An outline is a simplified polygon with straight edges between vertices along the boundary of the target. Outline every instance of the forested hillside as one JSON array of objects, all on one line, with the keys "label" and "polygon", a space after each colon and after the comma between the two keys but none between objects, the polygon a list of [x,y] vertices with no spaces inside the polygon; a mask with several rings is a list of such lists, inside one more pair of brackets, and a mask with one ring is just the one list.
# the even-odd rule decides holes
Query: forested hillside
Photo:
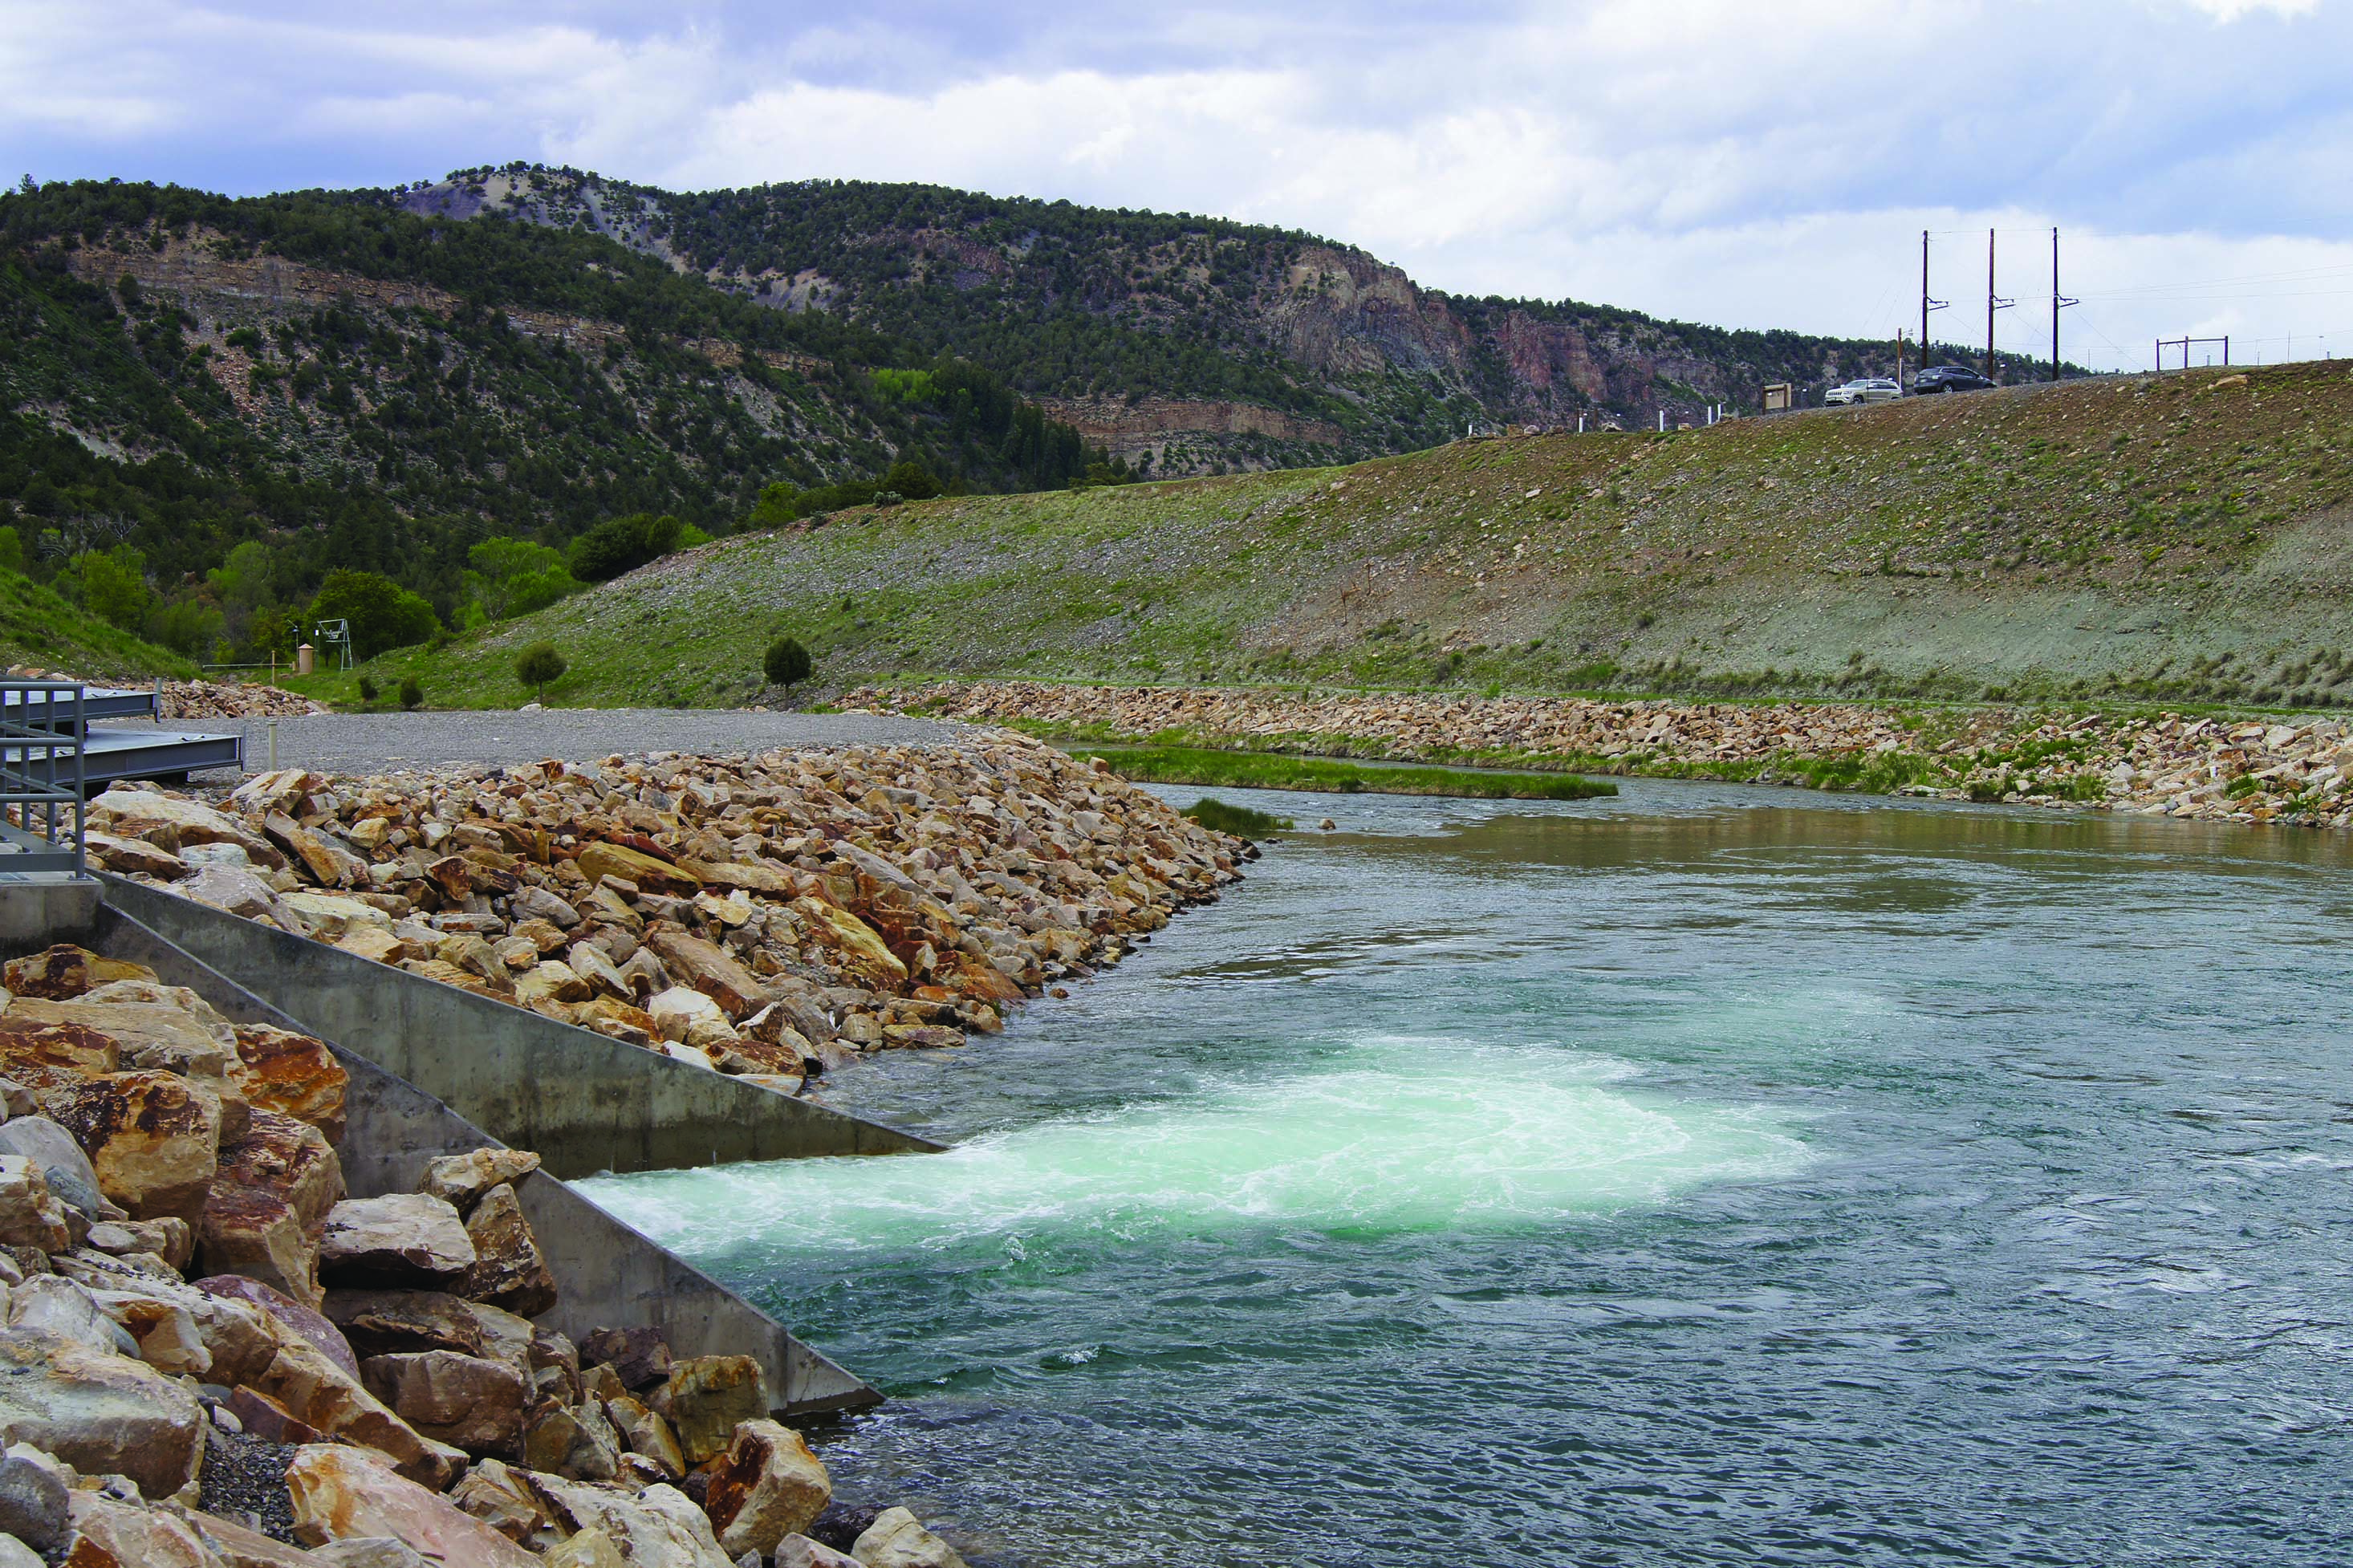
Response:
[{"label": "forested hillside", "polygon": [[1359,252],[1288,230],[911,187],[828,182],[683,195],[516,164],[392,191],[306,192],[246,199],[113,181],[20,186],[0,209],[0,559],[120,631],[195,658],[266,661],[328,618],[348,620],[360,656],[528,612],[676,548],[871,502],[1115,484],[1144,477],[1314,464],[1430,447],[1476,426],[1695,419],[1707,402],[1753,403],[1758,384],[1877,369],[1878,345],[1673,324],[1596,306],[1448,299]]},{"label": "forested hillside", "polygon": [[[398,194],[408,211],[454,217],[500,214],[570,232],[597,232],[797,320],[845,319],[933,353],[953,353],[987,366],[1121,455],[1162,475],[1297,465],[1413,449],[1461,436],[1468,426],[1527,425],[1539,427],[1698,422],[1710,404],[1753,410],[1767,382],[1808,384],[1890,371],[1890,345],[1784,331],[1726,331],[1579,302],[1457,298],[1426,289],[1361,250],[1294,231],[1178,215],[1096,209],[924,186],[818,180],[741,190],[674,194],[569,170],[516,164],[469,171]],[[2035,380],[2044,367],[2006,360],[2006,374]]]},{"label": "forested hillside", "polygon": [[261,657],[291,636],[332,572],[366,573],[381,582],[343,584],[343,605],[380,636],[481,616],[507,595],[499,565],[546,576],[574,542],[604,521],[635,515],[674,518],[673,541],[898,493],[1027,489],[1125,476],[989,372],[832,316],[768,310],[597,236],[516,223],[450,224],[418,218],[376,195],[317,193],[236,201],[184,190],[108,182],[25,188],[0,199],[0,552],[118,626],[190,654]]}]

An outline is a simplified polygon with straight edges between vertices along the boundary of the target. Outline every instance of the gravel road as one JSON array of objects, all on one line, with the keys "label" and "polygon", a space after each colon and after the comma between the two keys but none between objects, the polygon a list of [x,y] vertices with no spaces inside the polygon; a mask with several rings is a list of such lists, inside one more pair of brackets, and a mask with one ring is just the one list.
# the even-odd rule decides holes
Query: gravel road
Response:
[{"label": "gravel road", "polygon": [[[552,758],[591,763],[611,754],[664,751],[720,754],[789,747],[939,743],[975,732],[967,725],[860,713],[824,714],[704,710],[555,710],[533,712],[504,710],[316,715],[276,720],[278,763],[332,773],[370,773],[457,763],[522,764]],[[191,719],[171,721],[162,728],[185,732],[242,733],[247,768],[257,773],[269,765],[270,720]],[[124,721],[108,726],[125,730],[154,727]]]}]

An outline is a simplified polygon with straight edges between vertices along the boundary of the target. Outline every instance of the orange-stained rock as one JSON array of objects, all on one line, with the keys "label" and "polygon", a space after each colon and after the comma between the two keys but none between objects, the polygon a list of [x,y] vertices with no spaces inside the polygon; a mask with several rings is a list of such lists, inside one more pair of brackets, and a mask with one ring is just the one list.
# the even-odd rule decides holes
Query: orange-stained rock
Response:
[{"label": "orange-stained rock", "polygon": [[535,1568],[538,1559],[485,1523],[399,1474],[377,1456],[341,1446],[309,1446],[297,1452],[287,1474],[297,1537],[311,1545],[369,1536],[391,1536],[405,1542],[430,1562],[476,1568]]},{"label": "orange-stained rock", "polygon": [[252,1108],[245,1132],[234,1140],[225,1140],[219,1151],[219,1178],[275,1193],[290,1205],[305,1227],[322,1226],[346,1193],[339,1158],[321,1129],[288,1114],[258,1107]]},{"label": "orange-stained rock", "polygon": [[69,1131],[90,1157],[104,1195],[140,1219],[174,1215],[196,1226],[216,1167],[222,1123],[222,1100],[210,1088],[168,1072],[144,1071],[112,1074],[57,1095],[49,1104],[52,1117]]},{"label": "orange-stained rock", "polygon": [[35,1088],[27,1070],[51,1069],[41,1077],[99,1077],[121,1070],[121,1048],[112,1037],[82,1023],[37,1021],[27,1015],[0,1015],[0,1067],[8,1076]]},{"label": "orange-stained rock", "polygon": [[199,1257],[201,1267],[210,1273],[248,1277],[267,1284],[306,1306],[317,1307],[322,1294],[317,1277],[317,1242],[288,1201],[272,1192],[216,1179],[208,1193],[200,1223]]},{"label": "orange-stained rock", "polygon": [[13,996],[60,1000],[70,1000],[93,988],[121,979],[157,980],[153,971],[134,963],[107,958],[73,944],[60,943],[37,953],[8,961],[0,970],[0,986]]},{"label": "orange-stained rock", "polygon": [[348,1075],[324,1042],[312,1037],[257,1026],[235,1026],[237,1051],[227,1074],[244,1098],[256,1108],[278,1111],[320,1129],[330,1143],[340,1142],[343,1131]]},{"label": "orange-stained rock", "polygon": [[768,1557],[786,1536],[805,1532],[830,1500],[832,1488],[826,1469],[798,1433],[769,1418],[742,1422],[734,1430],[725,1452],[711,1465],[705,1505],[723,1551],[733,1558],[752,1551]]},{"label": "orange-stained rock", "polygon": [[264,818],[263,830],[269,841],[287,856],[299,873],[318,885],[332,888],[344,883],[344,865],[355,859],[347,853],[335,849],[281,813],[272,812]]},{"label": "orange-stained rock", "polygon": [[26,999],[12,1003],[0,1019],[0,1027],[64,1024],[79,1025],[115,1042],[121,1070],[138,1068],[169,1071],[209,1079],[220,1078],[234,1053],[234,1035],[227,1021],[185,989],[133,980],[111,982],[71,1001],[57,1002]]}]

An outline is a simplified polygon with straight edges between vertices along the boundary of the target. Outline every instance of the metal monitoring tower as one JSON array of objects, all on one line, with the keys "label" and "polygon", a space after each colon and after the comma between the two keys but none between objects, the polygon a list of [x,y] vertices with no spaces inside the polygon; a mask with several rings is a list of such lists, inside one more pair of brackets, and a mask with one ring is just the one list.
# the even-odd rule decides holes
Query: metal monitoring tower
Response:
[{"label": "metal monitoring tower", "polygon": [[352,643],[347,619],[322,620],[314,625],[313,637],[316,642],[338,653],[340,669],[348,670],[353,667]]}]

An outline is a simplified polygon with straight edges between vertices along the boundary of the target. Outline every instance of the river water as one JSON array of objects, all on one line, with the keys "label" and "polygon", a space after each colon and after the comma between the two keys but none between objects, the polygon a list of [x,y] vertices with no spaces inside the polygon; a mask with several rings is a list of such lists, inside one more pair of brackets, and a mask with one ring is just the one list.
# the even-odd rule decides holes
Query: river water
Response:
[{"label": "river water", "polygon": [[598,1181],[596,1198],[696,1259],[895,1397],[823,1437],[846,1497],[906,1501],[994,1563],[1124,1565],[1828,1563],[2341,1563],[2353,1560],[2353,949],[2348,848],[2323,835],[1632,782],[1619,800],[1543,805],[1220,793],[1341,830],[1285,839],[1217,907],[1187,914],[1122,967],[1029,1009],[997,1040],[853,1072],[836,1099],[957,1144],[938,1157],[794,1163]]}]

